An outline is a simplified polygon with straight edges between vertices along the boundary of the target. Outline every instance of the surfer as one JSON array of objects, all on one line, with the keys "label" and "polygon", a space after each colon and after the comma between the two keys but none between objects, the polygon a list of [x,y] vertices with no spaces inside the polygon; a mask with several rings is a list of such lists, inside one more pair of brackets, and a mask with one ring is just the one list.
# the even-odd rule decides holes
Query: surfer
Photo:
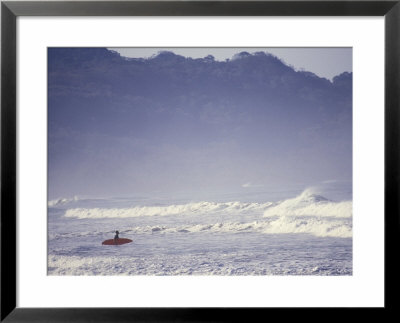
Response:
[{"label": "surfer", "polygon": [[129,243],[134,242],[130,239],[124,238],[120,238],[119,235],[119,231],[117,230],[116,229],[114,238],[108,239],[102,242],[102,245],[120,245]]},{"label": "surfer", "polygon": [[114,242],[117,243],[117,241],[119,238],[119,231],[118,230],[114,233],[116,233],[114,237]]}]

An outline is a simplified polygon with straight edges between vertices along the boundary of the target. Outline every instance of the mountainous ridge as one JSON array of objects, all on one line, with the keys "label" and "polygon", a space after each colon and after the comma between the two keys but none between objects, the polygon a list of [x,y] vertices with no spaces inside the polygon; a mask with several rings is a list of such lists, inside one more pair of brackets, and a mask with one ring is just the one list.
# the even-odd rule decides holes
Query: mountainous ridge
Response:
[{"label": "mountainous ridge", "polygon": [[[160,185],[168,181],[161,169],[170,169],[174,181],[182,187],[192,180],[198,185],[241,185],[248,182],[285,181],[323,180],[327,178],[348,178],[352,171],[352,73],[342,73],[331,81],[306,71],[297,71],[275,56],[263,52],[249,53],[240,51],[230,60],[218,61],[211,55],[200,58],[189,58],[164,51],[149,58],[128,58],[105,48],[48,48],[48,78],[49,162],[55,179],[62,175],[64,181],[71,181],[71,169],[78,183],[87,177],[96,180],[106,172],[121,172],[112,181],[125,187]],[[152,183],[147,178],[161,176]]]}]

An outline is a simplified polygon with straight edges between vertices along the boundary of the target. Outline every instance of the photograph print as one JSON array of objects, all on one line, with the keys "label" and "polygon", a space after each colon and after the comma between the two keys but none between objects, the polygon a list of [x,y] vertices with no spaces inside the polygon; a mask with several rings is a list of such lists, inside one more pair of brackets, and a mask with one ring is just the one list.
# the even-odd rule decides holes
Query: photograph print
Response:
[{"label": "photograph print", "polygon": [[48,52],[48,197],[47,275],[99,275],[156,276],[209,275],[230,276],[353,276],[352,182],[352,48],[327,47],[249,48],[145,48],[49,47]]}]

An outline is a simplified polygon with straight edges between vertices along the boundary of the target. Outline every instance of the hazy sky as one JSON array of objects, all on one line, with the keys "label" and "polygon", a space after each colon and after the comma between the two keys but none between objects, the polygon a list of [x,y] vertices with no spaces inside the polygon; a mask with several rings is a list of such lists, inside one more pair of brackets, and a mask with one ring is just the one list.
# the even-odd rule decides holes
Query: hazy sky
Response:
[{"label": "hazy sky", "polygon": [[[319,66],[330,77],[351,70],[352,49],[294,49],[290,48],[269,50],[253,48],[217,49],[183,49],[174,52],[196,58],[212,55],[219,61],[208,59],[191,60],[166,52],[146,60],[127,60],[104,48],[50,48],[48,53],[49,65],[48,117],[49,145],[49,198],[80,196],[105,197],[146,195],[179,192],[211,192],[248,191],[252,189],[288,189],[296,185],[308,186],[326,181],[352,181],[352,75],[346,72],[332,82],[305,72],[297,72],[301,67],[316,74]],[[129,49],[131,57],[144,57],[168,49]],[[258,53],[253,55],[244,53],[225,63],[225,59],[241,52]],[[261,52],[272,52],[277,55],[288,64],[273,56]],[[286,64],[295,65],[295,70]]]},{"label": "hazy sky", "polygon": [[[287,63],[298,69],[303,69],[312,72],[317,75],[331,80],[335,76],[344,72],[352,72],[352,48],[348,47],[343,47],[331,48],[327,47],[321,48],[265,48],[248,48],[242,47],[240,51],[246,51],[250,53],[261,51],[265,51],[275,55]],[[218,60],[230,59],[238,52],[238,48],[163,48],[163,50],[171,51],[182,56],[196,58],[201,58],[211,54]],[[158,53],[161,48],[111,48],[117,51],[123,56],[136,58],[141,57],[146,58]]]}]

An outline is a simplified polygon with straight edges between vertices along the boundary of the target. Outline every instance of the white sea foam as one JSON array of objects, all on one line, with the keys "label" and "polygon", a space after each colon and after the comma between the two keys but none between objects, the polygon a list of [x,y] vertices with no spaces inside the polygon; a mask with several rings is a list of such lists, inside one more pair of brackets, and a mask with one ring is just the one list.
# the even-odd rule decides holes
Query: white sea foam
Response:
[{"label": "white sea foam", "polygon": [[315,236],[326,237],[336,237],[347,238],[352,237],[352,222],[348,220],[330,220],[322,217],[318,218],[302,217],[304,218],[291,217],[283,216],[269,223],[262,231],[264,233],[304,233],[311,234]]},{"label": "white sea foam", "polygon": [[[120,256],[90,256],[86,257],[61,255],[49,255],[48,260],[48,275],[55,275],[175,275],[220,275],[224,276],[231,275],[317,275],[323,276],[330,275],[351,275],[351,266],[347,264],[340,266],[330,263],[311,259],[306,263],[300,266],[294,261],[280,259],[278,255],[269,255],[265,257],[257,257],[248,251],[244,252],[236,251],[232,254],[213,252],[200,253],[192,254],[188,253],[139,256],[133,255],[128,257]],[[267,258],[272,258],[271,263],[267,262]],[[249,259],[254,260],[249,263]]]},{"label": "white sea foam", "polygon": [[145,216],[159,216],[193,214],[207,214],[215,212],[240,213],[246,211],[263,211],[273,203],[252,203],[230,202],[223,203],[209,202],[198,202],[196,203],[192,203],[176,205],[160,206],[139,206],[128,208],[74,208],[66,210],[65,216],[83,219],[88,218],[125,218]]},{"label": "white sea foam", "polygon": [[[98,257],[58,256],[52,255],[48,257],[48,274],[51,275],[225,275],[257,275],[282,274],[282,270],[275,272],[272,270],[267,270],[260,264],[244,267],[239,263],[235,263],[229,256],[210,254],[195,257],[189,254],[182,254],[178,255],[159,255],[156,257]],[[210,256],[215,261],[210,261]],[[310,274],[313,272],[309,269]]]},{"label": "white sea foam", "polygon": [[198,233],[203,232],[226,233],[253,232],[268,234],[297,233],[304,233],[322,237],[339,237],[346,238],[352,236],[352,221],[348,219],[311,218],[307,217],[298,218],[296,217],[280,217],[276,219],[270,219],[263,221],[256,221],[243,223],[239,222],[233,222],[205,224],[186,225],[174,227],[175,226],[149,226],[135,227],[130,230],[135,234],[152,233]]}]

